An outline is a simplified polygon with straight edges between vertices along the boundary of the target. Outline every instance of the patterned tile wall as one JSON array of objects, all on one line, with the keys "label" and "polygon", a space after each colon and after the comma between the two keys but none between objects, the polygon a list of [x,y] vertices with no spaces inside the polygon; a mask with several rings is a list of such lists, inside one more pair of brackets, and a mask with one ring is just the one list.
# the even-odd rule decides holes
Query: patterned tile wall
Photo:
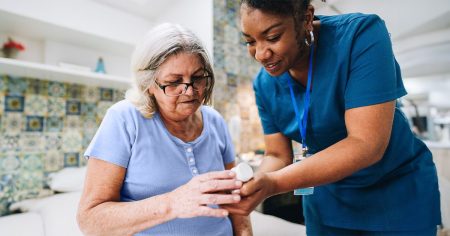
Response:
[{"label": "patterned tile wall", "polygon": [[46,176],[65,167],[74,167],[86,165],[83,154],[108,108],[116,102],[123,99],[124,91],[112,89],[85,86],[81,85],[2,75],[0,79],[0,215],[8,214],[7,208],[11,203],[37,195],[46,185]]},{"label": "patterned tile wall", "polygon": [[252,80],[261,67],[250,57],[243,42],[238,24],[238,18],[239,1],[233,0],[213,0],[214,31],[213,35],[214,45],[214,64],[217,80],[214,95],[214,106],[225,118],[229,124],[230,130],[237,152],[245,152],[254,151],[258,149],[264,149],[262,130],[255,102],[254,94],[252,88]]}]

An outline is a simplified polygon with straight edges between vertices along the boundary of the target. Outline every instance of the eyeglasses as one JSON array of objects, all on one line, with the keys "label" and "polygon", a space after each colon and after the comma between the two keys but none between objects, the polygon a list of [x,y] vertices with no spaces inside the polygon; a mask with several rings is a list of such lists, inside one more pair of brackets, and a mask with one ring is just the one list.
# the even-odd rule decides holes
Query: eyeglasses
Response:
[{"label": "eyeglasses", "polygon": [[165,94],[165,95],[173,97],[179,96],[185,94],[189,87],[190,86],[192,87],[194,91],[200,91],[205,89],[207,85],[207,83],[211,77],[212,76],[206,75],[208,76],[200,76],[192,77],[192,78],[190,83],[171,83],[167,85],[162,85],[157,81],[154,82],[162,89]]}]

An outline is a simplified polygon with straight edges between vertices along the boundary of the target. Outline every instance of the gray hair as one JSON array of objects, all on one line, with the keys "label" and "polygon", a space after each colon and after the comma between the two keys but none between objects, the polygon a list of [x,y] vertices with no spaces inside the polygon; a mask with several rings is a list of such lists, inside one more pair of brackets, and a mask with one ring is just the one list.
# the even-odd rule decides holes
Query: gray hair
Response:
[{"label": "gray hair", "polygon": [[177,24],[165,23],[157,26],[148,32],[143,41],[137,45],[132,56],[131,68],[133,75],[132,87],[126,93],[125,98],[133,103],[143,116],[150,119],[158,109],[155,97],[149,93],[148,88],[154,85],[159,68],[170,56],[185,52],[198,55],[204,67],[204,70],[209,74],[210,78],[208,82],[202,104],[210,104],[215,80],[213,70],[207,53],[199,38],[190,31]]}]

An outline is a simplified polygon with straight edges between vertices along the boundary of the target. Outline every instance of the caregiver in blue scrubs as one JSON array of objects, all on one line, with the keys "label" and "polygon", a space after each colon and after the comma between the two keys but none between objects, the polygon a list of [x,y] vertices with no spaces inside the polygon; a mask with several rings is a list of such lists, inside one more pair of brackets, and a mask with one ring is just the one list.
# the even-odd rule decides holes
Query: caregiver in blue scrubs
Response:
[{"label": "caregiver in blue scrubs", "polygon": [[[377,15],[353,14],[330,16],[314,16],[314,9],[308,1],[290,0],[242,0],[240,8],[240,25],[249,53],[262,67],[253,84],[259,113],[265,136],[265,157],[254,179],[243,186],[240,191],[243,198],[239,204],[223,206],[233,212],[246,215],[267,197],[301,188],[314,186],[314,193],[304,196],[303,203],[307,235],[436,235],[436,226],[440,224],[440,203],[436,170],[430,150],[412,133],[407,120],[395,101],[407,93],[403,85],[400,68],[393,54],[390,38],[384,22]],[[303,154],[310,157],[293,164],[292,140],[302,143]]]}]

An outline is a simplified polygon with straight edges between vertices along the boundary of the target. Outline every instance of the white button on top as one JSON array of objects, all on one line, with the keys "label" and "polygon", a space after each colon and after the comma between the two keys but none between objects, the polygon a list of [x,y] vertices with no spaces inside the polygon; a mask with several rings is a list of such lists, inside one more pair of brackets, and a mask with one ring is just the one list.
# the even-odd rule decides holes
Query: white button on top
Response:
[{"label": "white button on top", "polygon": [[185,150],[188,152],[192,152],[192,148],[190,147]]},{"label": "white button on top", "polygon": [[191,170],[194,172],[192,173],[196,173],[195,174],[199,171],[196,169]]},{"label": "white button on top", "polygon": [[194,158],[190,158],[189,161],[189,162],[193,163],[194,162]]}]

